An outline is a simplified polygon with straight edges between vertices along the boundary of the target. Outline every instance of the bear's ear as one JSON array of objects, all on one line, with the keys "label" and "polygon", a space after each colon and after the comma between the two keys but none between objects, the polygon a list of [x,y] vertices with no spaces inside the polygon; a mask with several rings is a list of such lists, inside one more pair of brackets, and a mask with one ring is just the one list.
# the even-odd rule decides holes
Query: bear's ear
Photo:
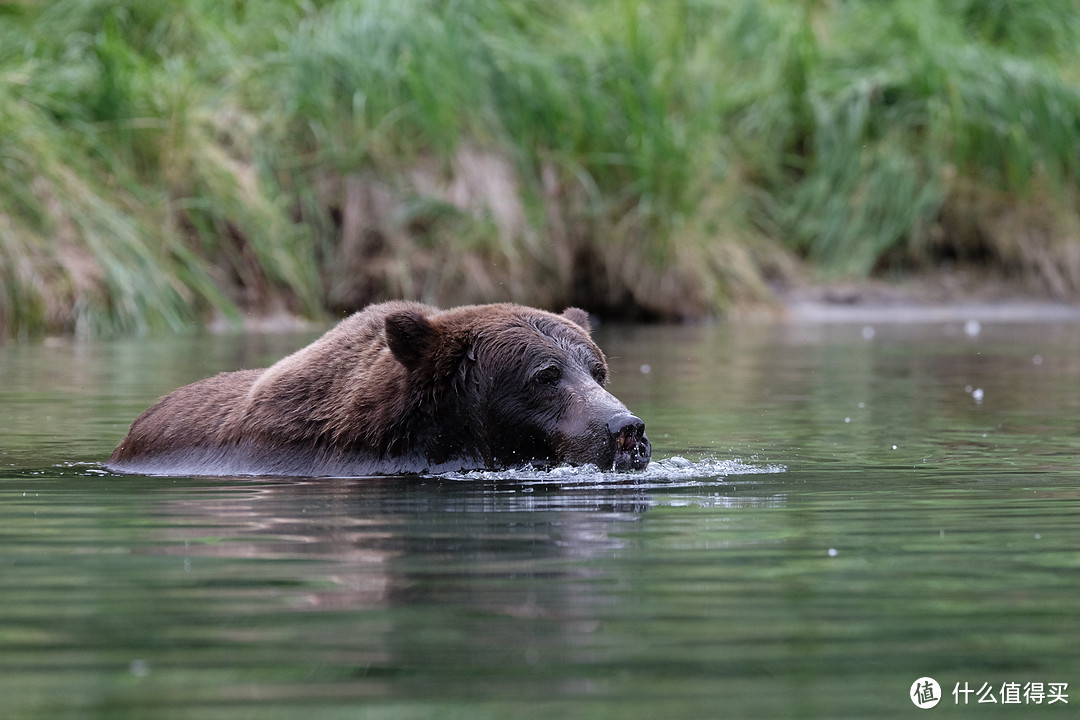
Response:
[{"label": "bear's ear", "polygon": [[591,326],[588,313],[580,308],[572,307],[567,309],[562,313],[563,317],[579,326],[586,334],[590,334],[591,330]]},{"label": "bear's ear", "polygon": [[415,311],[405,310],[388,315],[385,319],[385,331],[388,345],[393,354],[406,368],[413,370],[423,364],[425,360],[431,357],[437,338],[437,331],[427,318]]}]

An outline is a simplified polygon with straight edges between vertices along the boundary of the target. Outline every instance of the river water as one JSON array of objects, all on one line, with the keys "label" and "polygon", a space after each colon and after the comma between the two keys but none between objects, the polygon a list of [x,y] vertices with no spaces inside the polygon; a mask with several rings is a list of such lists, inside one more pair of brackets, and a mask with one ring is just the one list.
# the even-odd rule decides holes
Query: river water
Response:
[{"label": "river water", "polygon": [[140,410],[174,387],[222,370],[264,366],[310,340],[314,334],[184,337],[85,343],[58,341],[0,346],[0,716],[7,718],[616,718],[620,719],[897,717],[921,713],[910,696],[916,679],[934,678],[941,711],[957,717],[1065,717],[1080,701],[1080,323],[940,323],[792,323],[666,327],[603,327],[596,333],[612,364],[611,390],[648,423],[655,464],[639,476],[560,470],[548,473],[477,473],[462,477],[335,480],[150,478],[112,475],[99,466]]}]

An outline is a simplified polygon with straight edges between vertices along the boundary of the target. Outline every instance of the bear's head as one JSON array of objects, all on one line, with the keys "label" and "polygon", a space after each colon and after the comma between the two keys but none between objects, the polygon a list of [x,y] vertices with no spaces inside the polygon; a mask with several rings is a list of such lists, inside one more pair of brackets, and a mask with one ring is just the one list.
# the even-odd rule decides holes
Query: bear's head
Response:
[{"label": "bear's head", "polygon": [[413,422],[410,431],[432,464],[444,464],[460,458],[474,458],[487,467],[577,465],[592,464],[603,470],[645,469],[651,458],[651,445],[644,433],[644,423],[605,389],[609,371],[605,357],[590,336],[588,314],[574,307],[559,315],[517,305],[507,304],[455,309],[431,316],[408,308],[385,317],[386,341],[395,358],[406,368],[414,406],[428,421]]}]

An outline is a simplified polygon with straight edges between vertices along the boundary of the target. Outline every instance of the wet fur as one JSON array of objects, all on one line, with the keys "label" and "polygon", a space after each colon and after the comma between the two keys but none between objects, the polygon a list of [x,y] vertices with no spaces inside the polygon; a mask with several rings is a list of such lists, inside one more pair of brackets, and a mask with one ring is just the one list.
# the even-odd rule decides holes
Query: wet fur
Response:
[{"label": "wet fur", "polygon": [[[574,308],[561,315],[510,304],[465,307],[444,311],[417,303],[393,302],[372,306],[342,321],[318,340],[268,368],[223,373],[175,390],[141,415],[108,460],[107,467],[121,472],[200,475],[260,474],[314,476],[390,474],[492,468],[524,464],[610,462],[602,416],[626,409],[601,387],[608,371],[603,354],[589,336],[587,314]],[[554,390],[534,378],[547,366],[558,366],[566,379]]]}]

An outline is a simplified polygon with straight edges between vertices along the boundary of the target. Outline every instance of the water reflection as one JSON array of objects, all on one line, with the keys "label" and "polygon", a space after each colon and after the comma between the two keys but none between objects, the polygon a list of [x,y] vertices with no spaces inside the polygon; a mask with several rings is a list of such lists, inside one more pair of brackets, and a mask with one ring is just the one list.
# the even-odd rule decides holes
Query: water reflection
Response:
[{"label": "water reflection", "polygon": [[[553,580],[578,572],[562,564],[567,560],[597,557],[622,546],[618,527],[633,523],[651,505],[647,496],[633,489],[601,494],[525,493],[490,486],[480,489],[431,480],[375,478],[310,482],[262,482],[164,493],[153,502],[153,513],[159,523],[154,545],[146,551],[183,557],[189,570],[198,566],[198,558],[276,560],[280,571],[292,570],[291,584],[299,591],[291,602],[310,609],[331,607],[370,608],[455,599],[455,584],[431,580],[455,574],[493,578],[547,573]],[[504,591],[489,599],[494,607],[516,607],[526,602],[532,587],[517,598]]]},{"label": "water reflection", "polygon": [[[410,567],[422,567],[421,575],[430,574],[432,564],[465,573],[517,576],[523,571],[512,559],[519,555],[534,573],[537,561],[551,564],[554,575],[569,571],[553,569],[561,563],[599,558],[624,547],[623,533],[654,506],[688,506],[734,509],[782,504],[782,494],[760,497],[741,491],[719,479],[668,484],[623,482],[600,486],[593,482],[574,480],[584,473],[566,467],[565,473],[530,473],[528,478],[511,481],[493,474],[486,478],[373,478],[321,480],[238,480],[200,487],[164,485],[146,509],[158,528],[152,543],[140,552],[184,557],[188,570],[194,558],[221,558],[330,563],[334,569],[323,589],[305,593],[305,603],[314,606],[387,606],[415,598],[419,581]],[[729,477],[735,470],[748,477],[773,468],[726,464]],[[656,495],[656,490],[688,490],[678,495]],[[715,472],[717,463],[702,466]]]}]

